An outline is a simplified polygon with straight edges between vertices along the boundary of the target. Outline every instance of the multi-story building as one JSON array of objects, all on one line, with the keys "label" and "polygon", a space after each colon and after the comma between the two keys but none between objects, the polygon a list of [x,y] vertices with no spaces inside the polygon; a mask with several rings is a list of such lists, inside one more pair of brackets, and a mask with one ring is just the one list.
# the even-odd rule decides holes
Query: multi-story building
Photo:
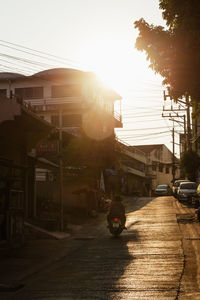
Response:
[{"label": "multi-story building", "polygon": [[116,100],[121,100],[121,96],[100,82],[94,73],[72,69],[62,68],[47,70],[28,76],[12,73],[0,73],[0,94],[11,98],[15,97],[19,100],[23,101],[33,106],[37,115],[56,126],[75,135],[79,135],[82,128],[91,138],[102,139],[108,136],[118,127],[122,127],[121,113],[115,112],[114,105]]},{"label": "multi-story building", "polygon": [[10,99],[0,96],[0,175],[0,240],[5,239],[18,244],[23,239],[23,219],[31,217],[35,208],[34,195],[35,197],[34,166],[34,160],[27,153],[34,147],[37,142],[49,134],[54,129],[52,125],[41,119],[23,106]]},{"label": "multi-story building", "polygon": [[135,148],[140,150],[144,152],[146,154],[147,160],[147,176],[151,181],[151,186],[153,191],[157,185],[160,184],[168,184],[172,186],[173,178],[173,169],[175,173],[174,175],[174,179],[178,179],[180,176],[179,161],[175,156],[173,159],[173,153],[163,144],[158,144],[154,145],[144,145],[134,146]]},{"label": "multi-story building", "polygon": [[147,159],[145,153],[135,147],[131,147],[127,145],[122,142],[118,141],[117,143],[116,150],[118,154],[118,160],[121,173],[121,188],[122,192],[128,195],[148,195],[148,190],[149,188],[147,179],[146,174],[146,167]]},{"label": "multi-story building", "polygon": [[[12,73],[0,73],[0,94],[31,107],[38,116],[61,130],[60,132],[66,132],[74,136],[86,135],[90,138],[97,141],[102,141],[106,140],[110,137],[110,141],[114,152],[114,128],[122,127],[121,112],[117,113],[115,110],[115,103],[117,100],[121,101],[121,96],[111,89],[107,87],[98,79],[94,73],[72,69],[62,68],[47,70],[28,76]],[[73,182],[73,186],[67,186],[66,191],[64,186],[64,196],[67,200],[67,205],[79,205],[83,202],[87,204],[87,201],[76,201],[74,191],[78,188],[83,190],[82,186],[77,187],[77,182]]]}]

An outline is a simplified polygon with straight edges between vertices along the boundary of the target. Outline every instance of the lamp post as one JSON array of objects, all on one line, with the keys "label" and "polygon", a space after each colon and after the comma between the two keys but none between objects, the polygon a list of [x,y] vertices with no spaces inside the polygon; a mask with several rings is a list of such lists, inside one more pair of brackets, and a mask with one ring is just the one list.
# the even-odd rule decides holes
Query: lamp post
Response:
[{"label": "lamp post", "polygon": [[64,227],[63,220],[63,167],[62,150],[62,109],[60,106],[59,111],[59,160],[60,178],[60,194],[59,192],[60,200],[60,231],[63,231]]}]

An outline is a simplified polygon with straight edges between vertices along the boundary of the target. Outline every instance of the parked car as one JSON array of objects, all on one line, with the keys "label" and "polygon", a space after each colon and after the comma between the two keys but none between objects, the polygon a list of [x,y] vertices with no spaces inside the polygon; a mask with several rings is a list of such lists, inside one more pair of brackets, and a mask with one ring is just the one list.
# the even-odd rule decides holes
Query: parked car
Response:
[{"label": "parked car", "polygon": [[177,197],[177,192],[178,188],[182,182],[190,182],[190,181],[185,179],[181,179],[179,180],[175,180],[174,184],[172,188],[172,190],[174,197]]},{"label": "parked car", "polygon": [[163,185],[158,185],[155,190],[154,192],[156,196],[163,196],[172,195],[172,191],[169,185],[167,184],[161,184]]},{"label": "parked car", "polygon": [[199,208],[200,208],[200,184],[198,184],[197,187],[196,196],[193,196],[193,200],[192,198],[194,206],[196,209]]},{"label": "parked car", "polygon": [[192,197],[196,197],[197,193],[197,188],[198,186],[196,182],[182,182],[178,188],[177,193],[178,200],[183,200],[191,202],[192,201]]}]

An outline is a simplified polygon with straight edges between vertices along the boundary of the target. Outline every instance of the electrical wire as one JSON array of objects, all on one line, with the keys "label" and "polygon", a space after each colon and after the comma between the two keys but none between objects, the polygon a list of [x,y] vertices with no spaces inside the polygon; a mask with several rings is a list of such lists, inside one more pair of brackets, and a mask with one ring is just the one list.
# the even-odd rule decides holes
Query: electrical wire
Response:
[{"label": "electrical wire", "polygon": [[[1,59],[2,62],[9,64],[13,64],[11,67],[4,64],[0,64],[1,70],[16,70],[24,73],[28,73],[38,71],[38,69],[57,67],[54,63],[63,64],[69,66],[74,66],[74,68],[77,63],[80,66],[79,62],[64,58],[54,55],[33,49],[16,44],[12,43],[2,40],[0,40],[0,46],[5,47],[11,50],[18,51],[27,55],[31,55],[43,60],[44,61],[37,61],[29,59],[3,53],[0,53],[1,57],[7,58],[8,61]],[[148,105],[146,106],[132,107],[126,108],[122,108],[123,116],[127,121],[123,122],[127,124],[132,123],[128,120],[131,118],[133,123],[140,122],[151,122],[160,121],[164,118],[156,119],[156,118],[160,116],[161,118],[161,108],[155,105],[154,107]],[[144,84],[141,89],[137,87],[134,91],[130,93],[128,98],[130,99],[132,94],[133,100],[148,99],[144,95],[144,93],[148,95],[151,91],[150,97],[153,98],[153,103],[157,103],[160,102],[160,98],[161,90],[159,83],[150,80],[148,81],[144,81]],[[139,134],[129,136],[125,135],[122,137],[125,139],[134,139],[138,140],[143,139],[159,138],[163,135],[169,134],[170,127],[168,126],[169,130],[167,131],[150,133],[146,136]],[[146,129],[142,128],[136,130],[139,131],[161,129],[166,127],[155,127]],[[117,134],[133,131],[132,129],[121,129],[123,130],[117,129]],[[154,117],[155,119],[149,120],[148,117]],[[44,62],[45,61],[50,61],[50,63]],[[138,91],[140,95],[136,95]],[[15,61],[14,65],[12,61]],[[20,66],[21,63],[24,66]],[[17,66],[13,68],[13,65]],[[140,109],[143,112],[139,112]]]},{"label": "electrical wire", "polygon": [[76,64],[80,62],[66,58],[63,58],[59,56],[54,55],[52,54],[37,50],[30,48],[17,44],[9,42],[4,40],[0,40],[1,44],[2,42],[4,43],[15,46],[31,51],[42,54],[48,56],[58,59],[59,59],[66,62],[67,61],[68,61],[72,63],[76,63]]},{"label": "electrical wire", "polygon": [[[18,46],[16,47],[22,47],[20,48],[26,49],[26,50],[18,49],[18,48],[7,45],[0,43],[0,46],[23,53],[33,56],[41,58],[46,60],[50,60],[55,62],[57,63],[61,63],[68,66],[78,67],[80,68],[81,66],[77,64],[73,63],[72,64],[72,60],[61,58],[59,58],[53,55],[40,51],[35,50],[30,48],[24,47],[16,44],[14,44]],[[33,53],[29,52],[31,51],[41,53],[39,54]],[[9,43],[12,44],[13,46],[13,43]],[[30,50],[29,51],[25,51],[28,50]]]},{"label": "electrical wire", "polygon": [[[169,135],[169,131],[161,131],[163,132],[150,133],[149,132],[147,136],[160,135],[161,134],[168,133]],[[132,134],[128,136],[126,137],[130,137],[129,136],[132,137],[138,137],[136,136],[141,137],[141,133],[139,134]]]}]

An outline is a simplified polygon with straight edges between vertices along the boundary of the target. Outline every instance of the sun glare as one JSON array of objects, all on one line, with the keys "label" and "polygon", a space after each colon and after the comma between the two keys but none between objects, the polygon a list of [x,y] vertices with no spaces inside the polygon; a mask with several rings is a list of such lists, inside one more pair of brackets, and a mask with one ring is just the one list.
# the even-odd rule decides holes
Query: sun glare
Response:
[{"label": "sun glare", "polygon": [[88,70],[92,71],[108,86],[118,93],[123,99],[123,101],[115,101],[115,112],[122,113],[124,122],[123,128],[134,128],[141,125],[141,123],[135,124],[133,126],[131,118],[125,119],[129,109],[130,111],[138,107],[146,107],[155,106],[155,103],[161,103],[162,97],[162,79],[159,77],[154,75],[153,71],[148,66],[149,62],[146,61],[145,54],[137,51],[134,47],[135,46],[130,44],[128,48],[123,45],[117,47],[109,45],[107,48],[99,48],[99,43],[93,43],[89,48],[87,44],[87,51],[83,52],[85,65],[88,65]]},{"label": "sun glare", "polygon": [[138,52],[136,49],[120,49],[111,48],[104,50],[106,49],[94,49],[94,45],[91,51],[87,52],[85,59],[86,63],[92,71],[98,75],[103,82],[115,90],[116,92],[123,93],[139,83],[142,79],[142,81],[147,77],[152,76],[152,70],[148,70],[148,64],[143,54]]}]

